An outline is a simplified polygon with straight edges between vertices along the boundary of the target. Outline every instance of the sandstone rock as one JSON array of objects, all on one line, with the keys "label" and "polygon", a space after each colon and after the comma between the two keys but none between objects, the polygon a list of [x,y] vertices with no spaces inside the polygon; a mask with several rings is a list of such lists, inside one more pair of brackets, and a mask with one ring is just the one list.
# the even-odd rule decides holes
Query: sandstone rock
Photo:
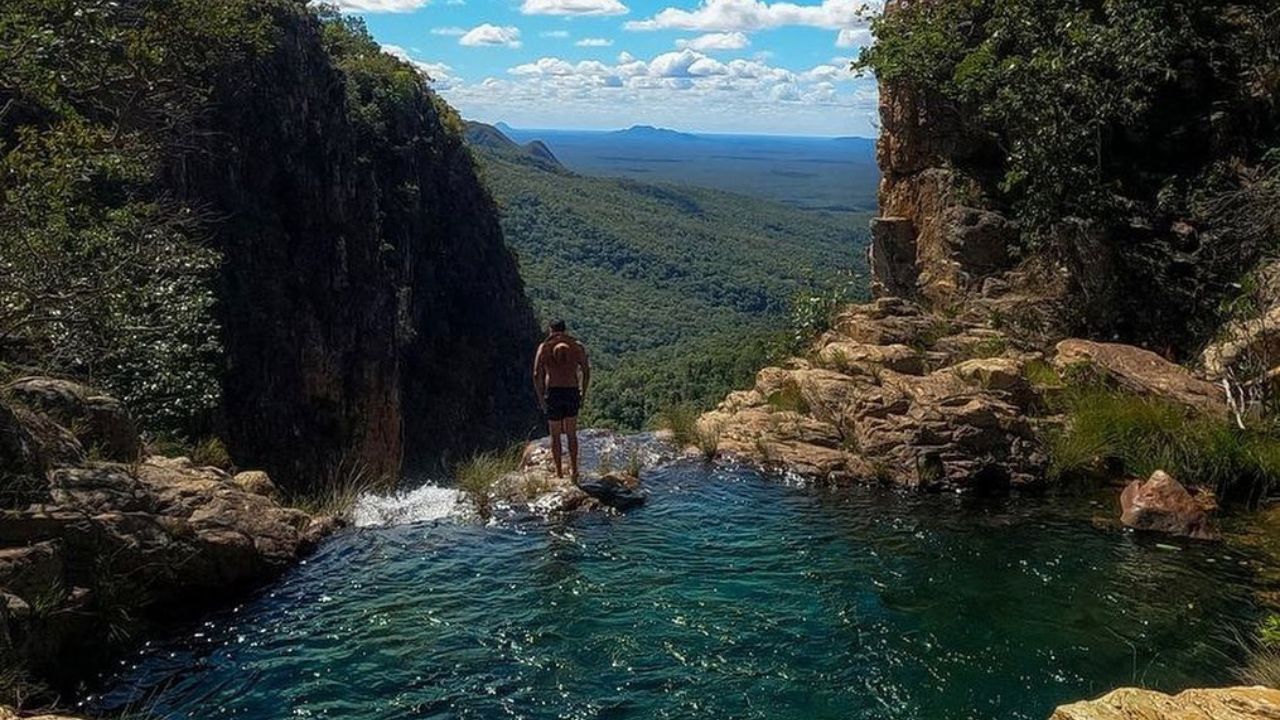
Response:
[{"label": "sandstone rock", "polygon": [[642,505],[645,501],[644,495],[639,492],[639,478],[623,472],[610,472],[597,479],[586,479],[579,483],[579,489],[606,506],[619,510],[627,510]]},{"label": "sandstone rock", "polygon": [[916,230],[909,219],[900,217],[879,217],[871,221],[871,242],[868,249],[868,257],[873,279],[872,290],[878,296],[909,296],[915,294],[918,275],[916,264]]},{"label": "sandstone rock", "polygon": [[1195,539],[1214,540],[1219,538],[1218,532],[1211,525],[1209,516],[1204,507],[1183,485],[1163,471],[1156,471],[1147,481],[1135,480],[1126,487],[1120,496],[1121,522],[1126,526],[1137,529],[1189,537]]},{"label": "sandstone rock", "polygon": [[59,425],[70,430],[85,448],[96,449],[104,459],[125,462],[133,461],[138,455],[141,445],[136,424],[118,400],[96,392],[78,383],[64,379],[34,376],[13,381],[7,389],[17,401],[48,416]]},{"label": "sandstone rock", "polygon": [[1221,378],[1231,374],[1244,374],[1246,379],[1253,379],[1280,365],[1280,307],[1273,307],[1258,317],[1229,325],[1225,329],[1225,337],[1207,346],[1201,356],[1201,363],[1206,374],[1213,378]]},{"label": "sandstone rock", "polygon": [[61,585],[64,572],[64,563],[61,542],[45,541],[27,547],[0,548],[0,587],[28,601],[40,598]]},{"label": "sandstone rock", "polygon": [[1136,393],[1168,399],[1199,411],[1216,415],[1226,415],[1227,407],[1224,392],[1219,386],[1196,377],[1187,369],[1166,360],[1152,352],[1128,345],[1096,342],[1078,339],[1069,339],[1058,343],[1053,363],[1060,372],[1070,372],[1076,366],[1089,366],[1126,389]]},{"label": "sandstone rock", "polygon": [[885,345],[877,345],[834,339],[822,346],[817,355],[817,360],[825,366],[833,369],[846,371],[857,366],[877,366],[905,374],[919,375],[925,373],[925,363],[922,354],[913,348],[901,344]]},{"label": "sandstone rock", "polygon": [[262,471],[245,471],[236,474],[231,481],[236,487],[249,493],[275,499],[279,498],[279,491],[268,475]]},{"label": "sandstone rock", "polygon": [[44,714],[32,716],[33,715],[20,715],[13,709],[6,707],[0,706],[0,720],[19,720],[20,718],[24,720],[80,720],[71,716],[64,715]]},{"label": "sandstone rock", "polygon": [[1219,689],[1194,689],[1172,696],[1145,689],[1127,688],[1118,689],[1096,700],[1075,703],[1057,708],[1049,720],[1273,720],[1280,717],[1280,691],[1263,687],[1235,687]]}]

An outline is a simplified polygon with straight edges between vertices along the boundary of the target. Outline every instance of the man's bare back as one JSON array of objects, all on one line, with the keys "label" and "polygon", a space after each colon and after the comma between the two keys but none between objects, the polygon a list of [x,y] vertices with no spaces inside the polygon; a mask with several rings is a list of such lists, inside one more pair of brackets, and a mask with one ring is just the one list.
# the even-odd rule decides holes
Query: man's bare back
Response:
[{"label": "man's bare back", "polygon": [[578,446],[576,432],[577,415],[590,383],[590,365],[585,347],[566,332],[563,321],[552,323],[548,337],[538,347],[534,361],[533,380],[539,403],[547,416],[551,440],[552,453],[558,477],[562,475],[560,435],[567,433],[572,477],[576,482],[578,475]]}]

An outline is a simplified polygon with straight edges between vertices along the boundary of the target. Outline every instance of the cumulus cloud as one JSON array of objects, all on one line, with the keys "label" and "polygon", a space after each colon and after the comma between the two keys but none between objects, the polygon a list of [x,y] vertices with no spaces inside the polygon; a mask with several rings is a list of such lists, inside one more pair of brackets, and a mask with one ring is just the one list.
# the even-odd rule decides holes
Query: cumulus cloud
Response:
[{"label": "cumulus cloud", "polygon": [[675,45],[679,48],[686,48],[702,52],[743,49],[751,43],[748,38],[743,32],[726,32],[724,33],[709,33],[690,39],[678,39]]},{"label": "cumulus cloud", "polygon": [[522,44],[520,40],[520,30],[512,26],[498,26],[486,23],[469,30],[459,38],[459,44],[472,47],[483,46],[502,46],[510,48],[519,48]]},{"label": "cumulus cloud", "polygon": [[461,36],[467,34],[467,29],[455,26],[449,26],[447,27],[436,27],[431,29],[430,33],[434,35],[449,36]]},{"label": "cumulus cloud", "polygon": [[530,15],[619,15],[629,13],[629,8],[618,0],[523,0],[520,10],[523,14]]},{"label": "cumulus cloud", "polygon": [[575,45],[579,47],[606,47],[610,46],[614,43],[611,39],[601,38],[585,38],[576,42]]},{"label": "cumulus cloud", "polygon": [[844,48],[863,47],[871,44],[872,40],[872,36],[870,30],[865,28],[844,28],[839,31],[836,41],[836,46]]},{"label": "cumulus cloud", "polygon": [[552,126],[566,122],[620,127],[638,122],[688,127],[692,117],[706,130],[733,132],[756,130],[842,134],[873,134],[878,98],[874,77],[857,78],[847,70],[847,62],[837,59],[800,71],[774,66],[762,59],[735,59],[723,62],[687,47],[677,51],[661,53],[646,60],[621,51],[612,62],[605,60],[570,61],[557,57],[545,57],[509,68],[506,78],[487,78],[475,84],[458,83],[443,95],[468,117],[513,119],[530,126]]},{"label": "cumulus cloud", "polygon": [[382,13],[398,13],[411,12],[428,4],[429,0],[337,0],[336,4],[340,10],[347,12]]},{"label": "cumulus cloud", "polygon": [[702,4],[693,10],[671,7],[666,8],[647,20],[633,21],[624,24],[628,30],[656,30],[669,29],[693,31],[737,31],[748,32],[786,26],[805,26],[836,30],[866,27],[869,12],[879,9],[881,3],[861,0],[823,0],[820,5],[801,5],[789,2],[768,3],[761,0],[702,0]]}]

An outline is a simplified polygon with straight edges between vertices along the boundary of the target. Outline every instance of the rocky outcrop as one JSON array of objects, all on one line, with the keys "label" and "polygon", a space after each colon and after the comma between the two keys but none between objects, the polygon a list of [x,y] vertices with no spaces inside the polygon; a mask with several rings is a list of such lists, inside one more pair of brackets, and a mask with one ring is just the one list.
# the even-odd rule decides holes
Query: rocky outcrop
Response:
[{"label": "rocky outcrop", "polygon": [[1120,497],[1121,521],[1125,526],[1136,529],[1203,540],[1215,540],[1221,537],[1210,521],[1209,511],[1213,506],[1212,501],[1207,502],[1192,494],[1180,483],[1165,472],[1156,470],[1147,481],[1135,479],[1126,486]]},{"label": "rocky outcrop", "polygon": [[130,462],[91,459],[73,431],[54,420],[71,422],[82,437],[120,439],[117,449],[137,455],[136,424],[114,399],[75,384],[51,378],[24,378],[7,388],[7,399],[0,403],[0,430],[7,462],[0,483],[0,665],[27,670],[36,681],[59,687],[72,683],[152,617],[186,613],[279,573],[334,527],[333,523],[278,504],[270,478],[260,471],[232,476],[217,468],[195,466],[188,458],[138,457]]},{"label": "rocky outcrop", "polygon": [[1128,345],[1096,342],[1078,339],[1069,339],[1058,343],[1053,363],[1061,371],[1067,373],[1083,368],[1088,368],[1125,389],[1136,394],[1155,396],[1170,400],[1207,414],[1225,416],[1227,409],[1225,393],[1220,386],[1195,376],[1190,370],[1166,360],[1153,352]]},{"label": "rocky outcrop", "polygon": [[1280,691],[1263,687],[1235,687],[1219,689],[1193,689],[1171,696],[1150,690],[1131,688],[1118,689],[1096,700],[1076,703],[1057,708],[1049,720],[1271,720],[1280,716]]},{"label": "rocky outcrop", "polygon": [[[498,511],[532,512],[542,516],[574,514],[597,511],[616,512],[628,510],[643,505],[645,498],[638,475],[628,471],[594,466],[584,459],[580,482],[575,484],[568,476],[566,457],[565,475],[557,478],[549,445],[544,440],[526,444],[519,468],[498,478],[490,487],[472,490],[470,499],[483,516]],[[608,431],[589,431],[589,442],[600,442]]]},{"label": "rocky outcrop", "polygon": [[1000,490],[1037,484],[1044,462],[1026,407],[1036,396],[1023,376],[1023,367],[1036,356],[1011,348],[1005,335],[986,327],[928,315],[912,304],[892,297],[845,310],[807,359],[795,358],[784,366],[762,369],[752,389],[734,393],[699,421],[705,431],[718,434],[722,451],[781,469],[833,480],[879,480],[917,489]]},{"label": "rocky outcrop", "polygon": [[[360,39],[328,47],[316,17],[295,3],[261,2],[252,7],[270,17],[274,41],[267,53],[215,71],[210,104],[188,136],[192,147],[168,160],[167,183],[175,195],[214,219],[211,239],[225,257],[219,294],[225,361],[222,404],[227,443],[238,466],[263,468],[285,487],[298,488],[337,474],[358,472],[368,477],[397,477],[401,469],[523,436],[538,420],[527,373],[538,332],[511,252],[506,248],[494,204],[480,181],[452,110],[427,88],[372,69],[396,62],[363,45]],[[354,62],[360,72],[345,73],[346,62]],[[406,64],[396,71],[412,78],[413,70]]]}]

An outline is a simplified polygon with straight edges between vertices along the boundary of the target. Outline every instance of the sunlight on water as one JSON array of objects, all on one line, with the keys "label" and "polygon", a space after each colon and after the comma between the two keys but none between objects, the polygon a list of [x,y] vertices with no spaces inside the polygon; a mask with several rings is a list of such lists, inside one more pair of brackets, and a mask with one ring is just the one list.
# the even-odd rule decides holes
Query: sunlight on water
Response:
[{"label": "sunlight on water", "polygon": [[1055,705],[1134,683],[1168,691],[1230,682],[1241,659],[1233,638],[1257,621],[1247,560],[1219,545],[1153,541],[1092,522],[1091,514],[1113,515],[1113,507],[1050,499],[984,500],[952,496],[916,496],[865,488],[835,490],[763,477],[753,470],[679,461],[647,472],[648,505],[624,516],[479,524],[452,519],[457,495],[437,486],[362,501],[362,524],[325,543],[316,555],[242,606],[172,632],[173,641],[150,646],[105,682],[91,710],[145,703],[161,718],[272,720],[293,717],[387,720],[407,718],[702,718],[934,720],[1045,720]]}]

